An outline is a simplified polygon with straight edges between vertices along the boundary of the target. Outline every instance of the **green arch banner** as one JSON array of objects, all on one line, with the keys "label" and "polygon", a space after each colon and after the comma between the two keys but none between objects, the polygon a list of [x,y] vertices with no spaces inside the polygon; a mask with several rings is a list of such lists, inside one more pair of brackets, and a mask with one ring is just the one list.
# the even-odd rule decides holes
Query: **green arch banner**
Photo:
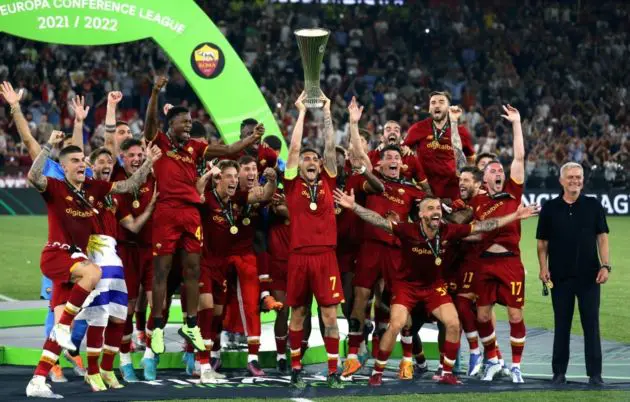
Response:
[{"label": "green arch banner", "polygon": [[228,143],[238,140],[241,120],[251,117],[265,124],[268,134],[279,136],[283,144],[283,155],[286,155],[286,146],[274,117],[257,85],[240,58],[217,27],[193,0],[0,0],[0,31],[35,41],[68,45],[90,46],[116,44],[150,38],[156,42],[169,56],[194,90],[211,116],[224,140]]}]

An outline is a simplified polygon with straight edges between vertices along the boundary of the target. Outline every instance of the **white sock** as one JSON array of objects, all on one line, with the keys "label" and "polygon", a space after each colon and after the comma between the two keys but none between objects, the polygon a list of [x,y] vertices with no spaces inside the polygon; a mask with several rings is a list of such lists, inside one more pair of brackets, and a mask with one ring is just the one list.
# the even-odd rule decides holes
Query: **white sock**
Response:
[{"label": "white sock", "polygon": [[515,368],[515,367],[520,369],[520,363],[512,363],[512,366],[510,367],[514,368]]},{"label": "white sock", "polygon": [[469,353],[474,354],[478,354],[476,355],[480,354],[480,348],[478,347],[469,351],[471,352]]},{"label": "white sock", "polygon": [[130,353],[120,353],[120,364],[118,365],[122,366],[130,364],[132,364]]},{"label": "white sock", "polygon": [[248,354],[248,363],[253,362],[251,361],[256,361],[258,360],[258,356],[255,354]]},{"label": "white sock", "polygon": [[143,357],[148,359],[152,359],[156,356],[155,355],[150,347],[147,347],[145,350],[144,355]]},{"label": "white sock", "polygon": [[284,360],[286,360],[286,355],[282,354],[277,354],[277,361]]},{"label": "white sock", "polygon": [[200,371],[203,372],[204,372],[211,369],[211,367],[209,363],[202,363],[200,366]]},{"label": "white sock", "polygon": [[220,352],[218,351],[211,351],[211,358],[220,358]]}]

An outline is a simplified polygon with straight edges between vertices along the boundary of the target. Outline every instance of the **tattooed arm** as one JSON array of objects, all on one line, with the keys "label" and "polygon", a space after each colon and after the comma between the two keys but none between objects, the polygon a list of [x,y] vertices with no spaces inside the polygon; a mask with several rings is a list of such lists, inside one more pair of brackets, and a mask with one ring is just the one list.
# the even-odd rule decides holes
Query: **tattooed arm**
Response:
[{"label": "tattooed arm", "polygon": [[145,161],[141,167],[131,176],[126,180],[114,182],[110,193],[115,194],[130,193],[139,189],[141,185],[145,182],[148,175],[151,171],[154,161],[161,157],[161,150],[155,144],[151,149],[147,150],[147,156]]},{"label": "tattooed arm", "polygon": [[496,218],[479,221],[474,221],[472,224],[471,234],[474,234],[486,232],[490,232],[518,220],[522,220],[538,214],[541,208],[536,204],[531,204],[527,206],[519,205],[517,211],[507,215]]},{"label": "tattooed arm", "polygon": [[466,208],[461,210],[455,211],[449,214],[444,216],[446,220],[452,223],[459,224],[465,224],[471,222],[473,217],[473,212],[471,208]]},{"label": "tattooed arm", "polygon": [[325,138],[324,157],[324,166],[330,176],[335,177],[337,173],[336,154],[334,132],[331,112],[330,109],[330,100],[324,96],[324,134]]},{"label": "tattooed arm", "polygon": [[45,192],[47,185],[47,178],[43,174],[43,170],[47,160],[49,158],[51,151],[51,147],[47,144],[46,146],[42,147],[40,152],[33,162],[31,167],[28,173],[28,179],[31,184],[35,188],[40,192]]},{"label": "tattooed arm", "polygon": [[459,174],[460,170],[467,165],[466,157],[463,151],[463,147],[461,138],[459,133],[458,126],[458,120],[462,113],[461,107],[456,106],[451,106],[449,109],[449,114],[451,134],[451,138],[452,146],[456,163],[456,169]]},{"label": "tattooed arm", "polygon": [[391,221],[383,217],[377,213],[369,209],[363,207],[356,203],[353,190],[350,191],[350,195],[345,193],[339,189],[335,189],[333,193],[334,201],[341,207],[352,210],[363,220],[390,233],[393,233]]}]

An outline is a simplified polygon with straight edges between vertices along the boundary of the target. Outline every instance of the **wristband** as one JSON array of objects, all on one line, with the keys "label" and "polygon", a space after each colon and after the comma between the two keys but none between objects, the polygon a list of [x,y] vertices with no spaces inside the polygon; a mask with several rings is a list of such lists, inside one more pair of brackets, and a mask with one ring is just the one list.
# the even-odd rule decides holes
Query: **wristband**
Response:
[{"label": "wristband", "polygon": [[43,149],[49,152],[53,151],[52,150],[52,145],[50,143],[46,143],[45,145],[44,143]]},{"label": "wristband", "polygon": [[610,273],[612,269],[611,265],[606,264],[602,264],[600,267],[600,269],[605,269]]}]

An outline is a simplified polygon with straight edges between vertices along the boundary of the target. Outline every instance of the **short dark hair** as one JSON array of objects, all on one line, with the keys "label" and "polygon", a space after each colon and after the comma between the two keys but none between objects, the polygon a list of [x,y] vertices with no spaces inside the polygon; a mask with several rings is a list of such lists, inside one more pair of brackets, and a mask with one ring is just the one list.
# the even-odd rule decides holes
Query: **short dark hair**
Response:
[{"label": "short dark hair", "polygon": [[275,135],[269,135],[263,138],[263,142],[267,144],[270,148],[276,151],[280,151],[282,146],[282,143],[280,139]]},{"label": "short dark hair", "polygon": [[235,168],[238,172],[240,168],[239,164],[236,161],[228,159],[224,159],[219,162],[217,166],[221,171],[222,172],[229,168]]},{"label": "short dark hair", "polygon": [[116,121],[115,126],[116,128],[122,125],[130,126],[129,125],[127,122],[121,120],[117,120],[119,121]]},{"label": "short dark hair", "polygon": [[242,165],[246,165],[251,163],[253,162],[257,163],[257,160],[253,157],[249,155],[245,155],[241,157],[240,157],[238,161],[238,164],[242,166]]},{"label": "short dark hair", "polygon": [[362,137],[369,143],[371,135],[369,131],[365,129],[359,129],[359,135]]},{"label": "short dark hair", "polygon": [[493,159],[487,163],[485,168],[484,169],[484,173],[488,166],[489,166],[496,163],[501,165],[502,166],[503,166],[502,162],[498,159]]},{"label": "short dark hair", "polygon": [[166,116],[166,122],[169,123],[172,119],[181,114],[189,113],[189,109],[183,106],[173,106],[168,112]]},{"label": "short dark hair", "polygon": [[61,159],[67,155],[73,153],[83,153],[83,150],[79,147],[75,145],[70,145],[65,147],[61,150],[59,155],[59,159]]},{"label": "short dark hair", "polygon": [[482,171],[475,166],[466,166],[461,169],[461,173],[459,174],[467,172],[472,174],[474,182],[483,182],[483,171]]},{"label": "short dark hair", "polygon": [[393,151],[398,152],[401,156],[402,158],[402,151],[400,147],[396,145],[392,144],[390,145],[388,145],[383,148],[380,153],[380,158],[382,159],[384,156],[386,151]]},{"label": "short dark hair", "polygon": [[191,138],[197,138],[206,139],[207,137],[207,131],[205,127],[201,122],[197,120],[193,120],[191,129],[189,133]]},{"label": "short dark hair", "polygon": [[112,154],[108,149],[104,147],[100,147],[95,150],[90,154],[89,159],[91,164],[94,164],[98,157],[105,154],[110,156],[113,160],[113,156]]},{"label": "short dark hair", "polygon": [[317,150],[315,148],[309,147],[305,147],[300,150],[300,156],[304,154],[304,153],[311,152],[317,154],[317,155],[321,160],[322,156],[321,153]]},{"label": "short dark hair", "polygon": [[497,159],[497,155],[493,153],[485,152],[478,154],[475,159],[475,165],[477,165],[481,159],[485,158],[489,158],[493,160]]},{"label": "short dark hair", "polygon": [[241,122],[240,129],[243,129],[245,126],[250,125],[257,125],[258,123],[259,122],[255,119],[251,118],[246,118]]},{"label": "short dark hair", "polygon": [[422,206],[426,201],[436,200],[441,202],[441,199],[438,197],[431,195],[426,195],[425,197],[421,199],[418,205],[420,211]]},{"label": "short dark hair", "polygon": [[121,143],[120,148],[121,151],[125,152],[131,148],[131,147],[136,146],[142,147],[143,145],[141,140],[132,138],[127,138]]},{"label": "short dark hair", "polygon": [[451,104],[452,100],[451,94],[447,91],[432,91],[429,95],[429,99],[430,99],[434,96],[442,96],[446,97],[449,103],[449,105]]}]

